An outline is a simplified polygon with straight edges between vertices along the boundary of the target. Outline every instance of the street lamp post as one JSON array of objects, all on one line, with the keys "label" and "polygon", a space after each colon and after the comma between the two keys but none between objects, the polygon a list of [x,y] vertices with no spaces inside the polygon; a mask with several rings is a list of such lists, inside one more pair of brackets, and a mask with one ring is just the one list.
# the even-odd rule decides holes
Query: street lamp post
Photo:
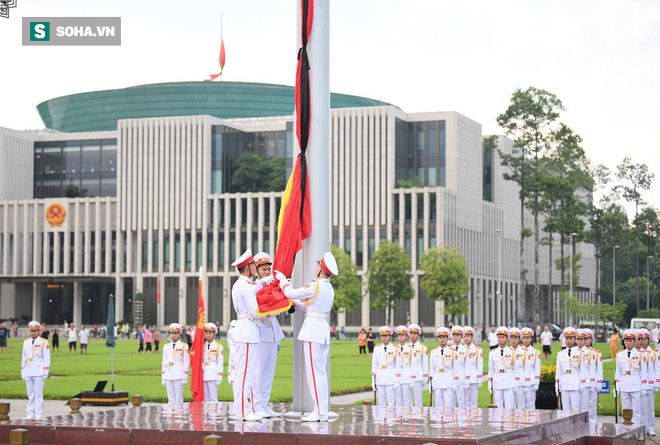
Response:
[{"label": "street lamp post", "polygon": [[495,295],[496,296],[495,301],[496,308],[501,310],[498,311],[501,319],[502,319],[502,312],[503,312],[499,306],[499,304],[501,293],[501,245],[502,229],[496,229],[495,232],[498,237],[498,258],[497,262],[498,266],[497,265],[498,271],[498,278],[497,287]]},{"label": "street lamp post", "polygon": [[613,306],[617,305],[616,304],[616,251],[619,247],[620,246],[616,245],[614,246],[613,247],[613,273],[612,277],[613,285]]},{"label": "street lamp post", "polygon": [[573,238],[578,235],[575,233],[571,233],[570,236],[570,259],[569,280],[569,295],[572,299],[573,293]]},{"label": "street lamp post", "polygon": [[653,258],[653,256],[648,256],[647,259],[647,272],[646,277],[647,285],[646,306],[647,312],[650,308],[649,303],[649,297],[650,291],[649,293],[650,288],[649,279],[650,274],[649,273],[650,266],[650,262]]}]

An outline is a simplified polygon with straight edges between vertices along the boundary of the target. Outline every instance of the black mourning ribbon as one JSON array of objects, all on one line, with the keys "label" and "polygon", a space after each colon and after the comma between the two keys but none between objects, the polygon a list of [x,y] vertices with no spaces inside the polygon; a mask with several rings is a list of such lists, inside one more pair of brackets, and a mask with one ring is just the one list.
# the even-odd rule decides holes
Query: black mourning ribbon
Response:
[{"label": "black mourning ribbon", "polygon": [[628,358],[630,358],[630,356],[631,352],[629,350],[628,352]]},{"label": "black mourning ribbon", "polygon": [[500,349],[501,355],[503,358],[503,349]]},{"label": "black mourning ribbon", "polygon": [[444,349],[441,349],[441,356],[445,355],[444,354]]},{"label": "black mourning ribbon", "polygon": [[568,355],[570,358],[571,353],[571,349],[568,349]]}]

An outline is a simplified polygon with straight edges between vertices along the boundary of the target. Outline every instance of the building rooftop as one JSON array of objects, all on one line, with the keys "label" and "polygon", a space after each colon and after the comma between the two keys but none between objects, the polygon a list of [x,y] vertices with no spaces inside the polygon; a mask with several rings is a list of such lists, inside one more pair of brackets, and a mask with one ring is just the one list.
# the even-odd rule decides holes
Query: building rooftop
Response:
[{"label": "building rooftop", "polygon": [[[41,103],[36,107],[45,125],[49,129],[65,132],[110,131],[117,129],[117,120],[122,119],[156,117],[199,115],[209,115],[224,119],[292,115],[294,111],[294,87],[281,85],[245,82],[211,82],[199,81],[150,84],[120,89],[96,91],[69,95],[51,99]],[[391,105],[382,101],[356,96],[335,93],[331,93],[331,108],[346,108]]]}]

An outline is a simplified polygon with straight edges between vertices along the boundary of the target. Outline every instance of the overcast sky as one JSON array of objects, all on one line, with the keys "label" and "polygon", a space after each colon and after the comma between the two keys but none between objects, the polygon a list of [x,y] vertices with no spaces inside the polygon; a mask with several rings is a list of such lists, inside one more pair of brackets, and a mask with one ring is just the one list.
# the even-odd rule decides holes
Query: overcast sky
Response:
[{"label": "overcast sky", "polygon": [[[562,119],[584,138],[584,146],[591,161],[615,168],[626,154],[660,175],[660,1],[555,0],[502,1],[334,0],[330,2],[331,91],[382,99],[410,112],[455,110],[482,124],[484,134],[503,133],[494,120],[506,107],[515,88],[539,87],[555,93],[566,105]],[[218,70],[221,12],[227,57],[224,79],[293,85],[296,59],[296,0],[197,0],[192,2],[143,0],[86,1],[72,0],[19,0],[9,19],[0,18],[1,63],[0,126],[18,129],[43,128],[35,106],[42,101],[67,94],[161,82],[203,80]],[[122,47],[21,47],[21,20],[22,16],[122,16]],[[660,208],[660,176],[645,197],[653,205]]]}]

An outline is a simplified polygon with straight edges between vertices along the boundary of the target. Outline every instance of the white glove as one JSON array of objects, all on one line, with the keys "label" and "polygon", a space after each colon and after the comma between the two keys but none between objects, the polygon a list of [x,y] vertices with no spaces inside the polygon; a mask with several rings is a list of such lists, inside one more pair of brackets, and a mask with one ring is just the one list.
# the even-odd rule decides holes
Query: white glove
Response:
[{"label": "white glove", "polygon": [[556,384],[555,387],[555,393],[558,398],[559,396],[559,391],[558,384]]},{"label": "white glove", "polygon": [[161,382],[162,386],[166,386],[165,380],[163,379],[161,379]]},{"label": "white glove", "polygon": [[613,389],[613,395],[616,399],[618,392],[616,386],[616,384]]},{"label": "white glove", "polygon": [[289,283],[288,282],[285,275],[282,273],[278,271],[275,271],[274,274],[275,278],[279,281],[281,289],[282,288],[283,288],[285,284]]},{"label": "white glove", "polygon": [[372,390],[375,391],[376,391],[376,387],[375,382],[372,381]]},{"label": "white glove", "polygon": [[409,384],[409,387],[412,389],[414,389],[415,385],[415,381],[411,381]]},{"label": "white glove", "polygon": [[43,375],[43,379],[44,383],[45,381],[46,380],[48,376],[47,375]]},{"label": "white glove", "polygon": [[654,393],[658,393],[659,390],[660,392],[660,388],[659,387],[655,387],[653,391]]},{"label": "white glove", "polygon": [[493,391],[492,390],[492,383],[489,379],[488,384],[488,390],[491,395]]},{"label": "white glove", "polygon": [[21,377],[21,379],[24,380],[26,380],[26,378],[24,374],[22,372]]},{"label": "white glove", "polygon": [[395,383],[394,385],[394,389],[395,391],[400,389],[400,385],[399,383]]},{"label": "white glove", "polygon": [[534,392],[538,391],[539,386],[537,385],[533,385],[531,388],[532,391]]},{"label": "white glove", "polygon": [[275,280],[275,277],[271,276],[267,276],[260,279],[260,280],[263,284],[265,286],[272,284]]},{"label": "white glove", "polygon": [[452,389],[455,393],[457,390],[457,386],[455,383],[452,387]]}]

